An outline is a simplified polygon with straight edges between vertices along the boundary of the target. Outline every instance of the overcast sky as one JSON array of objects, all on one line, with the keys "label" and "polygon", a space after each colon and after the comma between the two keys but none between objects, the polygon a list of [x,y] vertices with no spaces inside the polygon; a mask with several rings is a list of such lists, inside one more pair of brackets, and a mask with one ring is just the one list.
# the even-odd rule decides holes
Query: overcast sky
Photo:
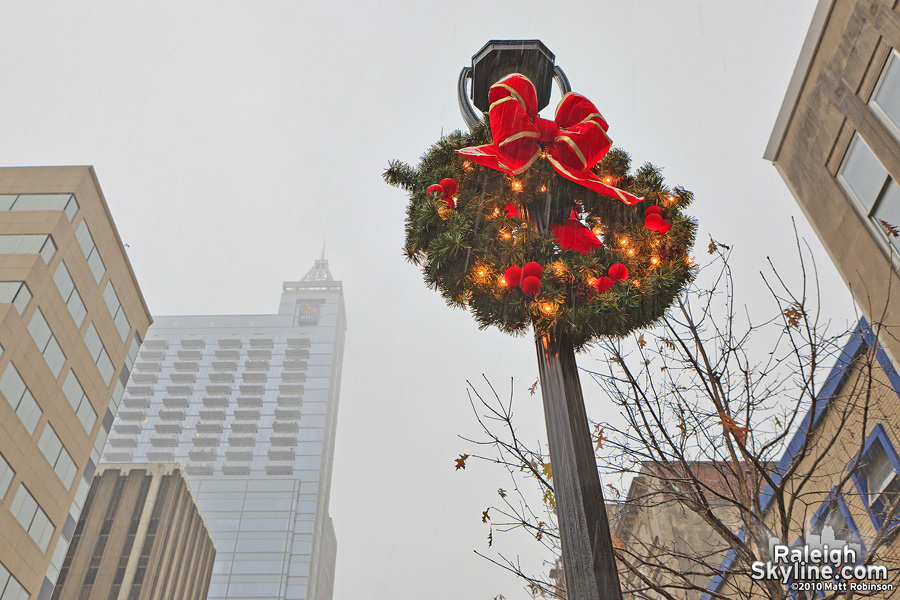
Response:
[{"label": "overcast sky", "polygon": [[[487,549],[480,514],[506,482],[493,466],[479,464],[455,473],[453,458],[472,449],[456,435],[473,435],[476,426],[465,396],[465,381],[486,374],[504,391],[515,376],[523,436],[543,436],[540,400],[524,390],[538,376],[532,342],[491,331],[479,332],[468,314],[449,309],[401,256],[405,194],[382,183],[381,173],[391,157],[413,162],[442,134],[464,126],[456,104],[455,85],[460,69],[488,39],[541,38],[554,53],[576,90],[594,101],[610,124],[609,136],[639,163],[649,160],[664,167],[667,180],[696,192],[692,214],[699,218],[698,256],[704,256],[709,235],[734,247],[738,300],[764,312],[767,306],[758,273],[769,255],[788,273],[795,273],[791,216],[816,253],[828,312],[842,323],[853,318],[850,297],[774,168],[761,158],[811,18],[816,1],[592,1],[567,6],[522,1],[317,3],[278,1],[0,1],[0,166],[93,164],[152,314],[274,313],[283,281],[299,279],[311,267],[325,240],[332,273],[344,282],[349,322],[331,506],[339,542],[335,600],[527,598],[520,584],[471,552]],[[606,405],[595,384],[584,384],[589,414],[599,416]],[[527,562],[539,560],[525,539],[504,546]],[[594,366],[597,354],[580,357],[581,366]]]}]

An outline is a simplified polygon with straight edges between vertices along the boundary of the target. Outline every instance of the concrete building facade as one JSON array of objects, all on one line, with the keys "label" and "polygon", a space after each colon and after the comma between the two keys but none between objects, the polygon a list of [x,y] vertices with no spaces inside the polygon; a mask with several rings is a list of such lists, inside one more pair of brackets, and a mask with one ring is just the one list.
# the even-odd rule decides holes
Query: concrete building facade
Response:
[{"label": "concrete building facade", "polygon": [[819,0],[817,8],[764,157],[773,162],[818,235],[870,324],[884,323],[890,331],[879,340],[896,365],[900,355],[900,338],[896,329],[900,321],[900,238],[892,228],[900,227],[900,43],[900,15],[896,0]]},{"label": "concrete building facade", "polygon": [[212,599],[330,600],[337,546],[328,510],[345,329],[342,283],[333,279],[324,258],[301,281],[285,282],[277,314],[157,317],[140,352],[102,459],[112,463],[174,461],[181,464],[217,548],[217,558],[208,597]]},{"label": "concrete building facade", "polygon": [[95,476],[52,596],[52,600],[170,600],[205,600],[215,559],[215,549],[204,521],[177,463],[146,465],[101,465]]},{"label": "concrete building facade", "polygon": [[49,599],[72,536],[134,360],[151,319],[92,167],[0,168],[0,397],[0,541],[0,600]]}]

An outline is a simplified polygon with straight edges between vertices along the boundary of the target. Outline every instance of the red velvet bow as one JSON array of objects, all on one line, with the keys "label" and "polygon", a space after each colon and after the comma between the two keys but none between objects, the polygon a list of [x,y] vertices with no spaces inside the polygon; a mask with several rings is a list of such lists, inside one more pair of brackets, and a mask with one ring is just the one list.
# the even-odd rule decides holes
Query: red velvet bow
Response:
[{"label": "red velvet bow", "polygon": [[513,73],[491,86],[489,93],[489,117],[494,143],[460,150],[459,154],[481,165],[516,176],[528,169],[541,155],[543,145],[546,158],[560,175],[600,194],[619,199],[630,206],[644,200],[607,184],[589,170],[605,156],[612,144],[606,133],[608,125],[592,102],[580,94],[568,92],[558,105],[554,121],[537,117],[537,100],[534,85],[523,75]]}]

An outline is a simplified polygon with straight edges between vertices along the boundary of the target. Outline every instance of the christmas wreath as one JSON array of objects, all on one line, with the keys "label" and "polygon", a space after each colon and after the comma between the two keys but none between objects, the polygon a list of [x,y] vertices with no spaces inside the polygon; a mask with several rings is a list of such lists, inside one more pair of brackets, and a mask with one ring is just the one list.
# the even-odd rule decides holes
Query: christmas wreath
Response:
[{"label": "christmas wreath", "polygon": [[521,75],[510,75],[491,87],[488,119],[468,133],[457,131],[442,138],[425,153],[417,167],[393,160],[384,174],[385,181],[409,192],[404,252],[407,259],[422,267],[426,284],[440,292],[450,305],[470,309],[481,327],[495,326],[506,333],[524,334],[531,325],[539,333],[554,328],[568,337],[577,350],[601,336],[621,337],[660,318],[693,275],[690,255],[697,224],[683,212],[694,196],[682,187],[667,188],[659,168],[647,163],[632,172],[628,153],[612,147],[606,132],[608,126],[590,100],[572,92],[564,97],[553,120],[539,118],[533,84]]}]

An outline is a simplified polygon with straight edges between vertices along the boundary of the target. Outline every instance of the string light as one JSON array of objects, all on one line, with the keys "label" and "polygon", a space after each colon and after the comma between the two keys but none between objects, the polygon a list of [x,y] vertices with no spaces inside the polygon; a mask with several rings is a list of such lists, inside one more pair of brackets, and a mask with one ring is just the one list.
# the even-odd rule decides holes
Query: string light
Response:
[{"label": "string light", "polygon": [[500,280],[500,284],[505,286],[506,285],[507,285],[505,278],[506,277],[501,277]]},{"label": "string light", "polygon": [[694,260],[693,257],[687,257],[686,262],[689,264],[693,264]]},{"label": "string light", "polygon": [[546,192],[547,190],[546,186],[544,185],[543,184],[540,188],[541,193],[542,192]]},{"label": "string light", "polygon": [[593,229],[593,233],[598,236],[601,235],[602,231],[601,228],[597,227]]},{"label": "string light", "polygon": [[628,254],[633,256],[634,254],[634,250],[632,249],[631,248],[628,252]]},{"label": "string light", "polygon": [[628,239],[626,238],[622,238],[620,241],[620,245],[627,246],[628,244]]},{"label": "string light", "polygon": [[469,161],[465,161],[463,164],[464,168],[467,170],[471,169],[471,164]]},{"label": "string light", "polygon": [[605,179],[606,183],[610,183],[612,178],[608,177]]},{"label": "string light", "polygon": [[514,181],[513,184],[513,188],[518,191],[521,190],[522,186],[521,182],[517,181]]},{"label": "string light", "polygon": [[655,256],[651,258],[651,263],[655,265],[659,263],[659,259]]}]

